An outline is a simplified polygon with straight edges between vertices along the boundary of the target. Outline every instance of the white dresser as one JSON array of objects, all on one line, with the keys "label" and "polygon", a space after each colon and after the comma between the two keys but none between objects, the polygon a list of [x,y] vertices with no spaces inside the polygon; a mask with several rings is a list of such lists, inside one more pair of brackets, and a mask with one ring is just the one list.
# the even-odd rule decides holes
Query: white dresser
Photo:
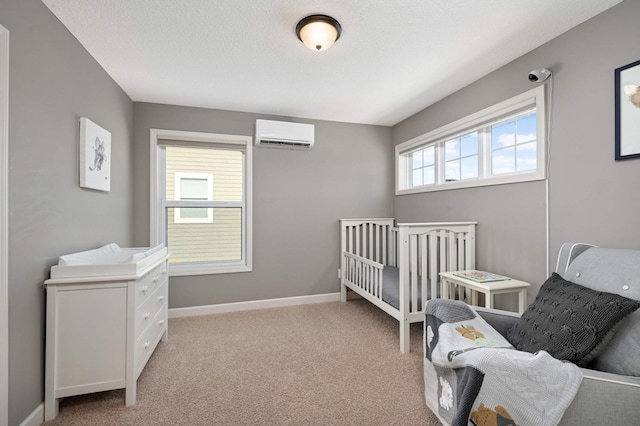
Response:
[{"label": "white dresser", "polygon": [[47,298],[46,331],[45,420],[52,420],[58,415],[58,399],[69,396],[122,388],[126,388],[126,405],[133,405],[136,401],[136,381],[160,340],[166,341],[168,336],[167,319],[168,295],[167,250],[163,246],[150,249],[117,249],[126,256],[130,254],[128,261],[112,261],[114,257],[95,264],[84,262],[61,263],[51,268],[51,278],[45,282]]}]

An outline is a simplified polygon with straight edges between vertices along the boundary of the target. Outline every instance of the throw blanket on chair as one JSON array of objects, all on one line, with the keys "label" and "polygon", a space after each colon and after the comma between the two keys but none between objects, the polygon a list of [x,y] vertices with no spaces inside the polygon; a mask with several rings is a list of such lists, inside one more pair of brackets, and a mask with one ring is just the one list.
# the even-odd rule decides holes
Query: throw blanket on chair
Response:
[{"label": "throw blanket on chair", "polygon": [[488,425],[497,426],[556,425],[575,396],[582,380],[582,373],[574,364],[557,360],[544,351],[533,354],[515,350],[504,337],[495,330],[469,306],[462,302],[443,299],[433,299],[428,302],[425,310],[424,351],[425,355],[424,366],[425,396],[428,407],[446,424],[457,426],[470,425],[481,426]]}]

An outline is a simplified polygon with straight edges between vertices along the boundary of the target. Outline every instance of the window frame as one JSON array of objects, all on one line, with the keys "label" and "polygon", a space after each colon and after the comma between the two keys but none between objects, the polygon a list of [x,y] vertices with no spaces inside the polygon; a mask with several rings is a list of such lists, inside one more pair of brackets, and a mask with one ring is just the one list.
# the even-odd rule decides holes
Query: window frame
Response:
[{"label": "window frame", "polygon": [[[547,120],[545,92],[544,86],[540,86],[521,94],[407,141],[395,146],[395,194],[400,195],[505,184],[541,180],[546,179],[547,161]],[[486,127],[529,109],[534,109],[536,114],[536,169],[495,175],[491,175],[491,150],[490,141],[478,134],[478,178],[471,178],[454,181],[439,181],[439,173],[444,173],[444,153],[441,147],[445,142]],[[408,174],[412,171],[410,163],[411,152],[434,145],[436,153],[436,183],[415,187],[409,186],[411,180]]]},{"label": "window frame", "polygon": [[175,208],[196,205],[200,207],[237,207],[235,202],[231,203],[210,201],[167,201],[163,203],[164,196],[163,192],[164,184],[160,181],[166,178],[164,151],[162,140],[168,140],[177,144],[184,143],[193,146],[212,147],[218,146],[235,147],[244,153],[244,181],[243,185],[244,197],[242,211],[242,257],[240,261],[169,264],[168,268],[169,276],[207,275],[211,274],[248,272],[252,271],[252,152],[252,144],[253,140],[252,136],[231,135],[161,129],[150,129],[150,243],[152,247],[161,244],[167,245],[166,208]]}]

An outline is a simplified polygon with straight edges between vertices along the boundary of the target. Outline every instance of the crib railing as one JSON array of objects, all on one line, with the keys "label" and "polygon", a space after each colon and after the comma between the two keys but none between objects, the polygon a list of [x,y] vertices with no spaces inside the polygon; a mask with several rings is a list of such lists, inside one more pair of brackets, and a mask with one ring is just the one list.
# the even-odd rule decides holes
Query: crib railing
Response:
[{"label": "crib railing", "polygon": [[413,319],[418,315],[420,319],[428,299],[440,297],[442,290],[439,277],[439,272],[470,269],[475,269],[475,222],[453,222],[449,223],[422,223],[398,224],[398,265],[400,276],[400,311],[408,313]]},{"label": "crib railing", "polygon": [[340,221],[341,225],[341,252],[351,253],[364,258],[375,261],[384,265],[396,266],[396,232],[393,232],[394,223],[394,219],[386,218],[381,219],[344,219]]},{"label": "crib railing", "polygon": [[344,279],[352,283],[377,299],[382,299],[383,264],[346,252],[344,252],[344,268],[342,272]]}]

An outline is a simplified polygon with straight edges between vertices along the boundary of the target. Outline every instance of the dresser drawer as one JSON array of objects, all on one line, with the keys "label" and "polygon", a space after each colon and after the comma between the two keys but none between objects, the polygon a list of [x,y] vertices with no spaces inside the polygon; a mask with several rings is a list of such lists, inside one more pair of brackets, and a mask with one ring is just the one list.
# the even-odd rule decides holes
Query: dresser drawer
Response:
[{"label": "dresser drawer", "polygon": [[136,296],[135,294],[136,308],[146,302],[149,297],[154,293],[157,288],[168,281],[167,275],[166,262],[163,262],[135,282],[135,288]]},{"label": "dresser drawer", "polygon": [[167,329],[167,306],[165,303],[152,319],[150,324],[139,338],[135,342],[134,362],[135,368],[134,367],[136,381],[163,334]]},{"label": "dresser drawer", "polygon": [[140,336],[144,333],[148,326],[153,323],[154,318],[160,310],[167,302],[167,282],[160,284],[158,288],[154,288],[155,291],[149,295],[143,303],[143,304],[136,308],[135,315],[135,339],[138,340]]}]

